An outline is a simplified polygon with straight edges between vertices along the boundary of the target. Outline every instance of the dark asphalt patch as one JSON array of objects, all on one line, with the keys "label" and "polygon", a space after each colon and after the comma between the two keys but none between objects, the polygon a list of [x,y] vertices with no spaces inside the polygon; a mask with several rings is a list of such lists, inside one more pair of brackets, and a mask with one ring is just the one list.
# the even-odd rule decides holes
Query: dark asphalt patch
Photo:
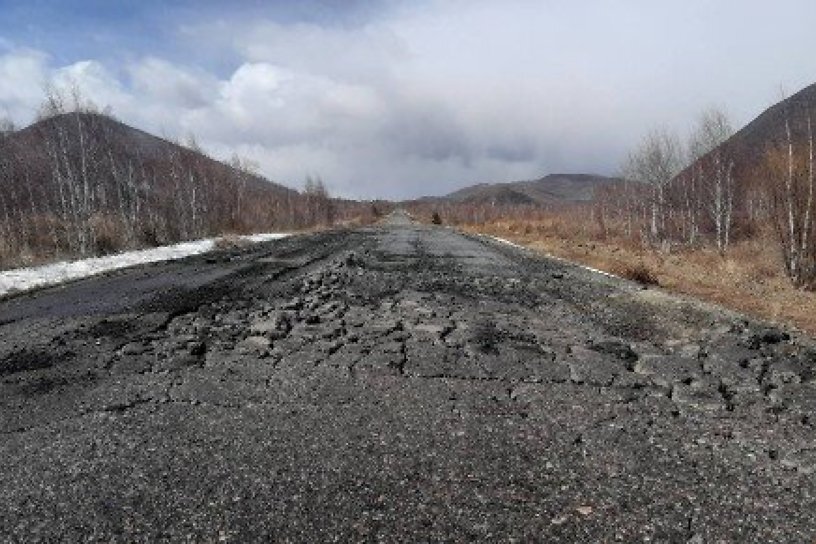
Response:
[{"label": "dark asphalt patch", "polygon": [[63,362],[70,358],[72,354],[68,353],[57,356],[50,352],[38,350],[21,349],[12,353],[1,360],[0,361],[0,376],[9,376],[18,373],[50,368],[62,360]]}]

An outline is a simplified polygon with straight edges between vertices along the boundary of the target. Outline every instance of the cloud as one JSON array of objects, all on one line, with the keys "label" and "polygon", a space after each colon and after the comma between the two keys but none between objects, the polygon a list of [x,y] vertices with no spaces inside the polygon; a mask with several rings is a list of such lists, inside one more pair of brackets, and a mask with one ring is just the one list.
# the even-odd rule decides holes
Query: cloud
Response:
[{"label": "cloud", "polygon": [[217,91],[217,79],[204,71],[190,69],[178,66],[157,57],[148,57],[142,60],[132,64],[128,68],[133,92],[153,100],[177,107],[183,110],[204,107],[210,102]]},{"label": "cloud", "polygon": [[118,78],[99,62],[91,60],[84,60],[57,69],[52,72],[50,80],[55,87],[70,93],[75,89],[82,94],[82,98],[91,100],[97,106],[103,108],[110,108],[117,111],[130,111],[134,104],[134,98]]},{"label": "cloud", "polygon": [[18,122],[31,118],[41,102],[43,87],[47,80],[47,71],[48,57],[45,53],[30,49],[13,49],[0,56],[0,110]]},{"label": "cloud", "polygon": [[374,24],[357,27],[324,27],[313,24],[286,25],[268,21],[250,25],[232,41],[232,45],[245,59],[282,65],[300,73],[317,74],[339,81],[357,83],[367,83],[387,77],[394,67],[407,58],[407,44],[397,37],[387,26]]},{"label": "cloud", "polygon": [[342,18],[335,3],[330,17],[279,17],[260,8],[213,13],[174,22],[179,43],[161,42],[146,54],[122,57],[115,63],[108,54],[57,64],[48,51],[7,47],[0,57],[0,111],[7,109],[19,124],[29,120],[38,105],[44,80],[74,81],[100,106],[110,105],[121,120],[153,132],[181,137],[193,132],[204,147],[223,159],[238,151],[258,162],[268,177],[297,187],[308,174],[320,174],[332,190],[345,196],[400,197],[437,194],[471,182],[525,179],[560,171],[614,173],[623,155],[653,124],[673,126],[682,134],[701,109],[713,103],[727,105],[739,126],[775,100],[780,81],[793,91],[811,82],[815,68],[811,53],[816,41],[808,23],[816,14],[816,4],[792,0],[788,10],[770,10],[759,0],[724,0],[715,4],[702,0],[671,4],[639,0],[624,3],[608,0],[567,3],[535,0],[422,0],[418,2],[389,1]]}]

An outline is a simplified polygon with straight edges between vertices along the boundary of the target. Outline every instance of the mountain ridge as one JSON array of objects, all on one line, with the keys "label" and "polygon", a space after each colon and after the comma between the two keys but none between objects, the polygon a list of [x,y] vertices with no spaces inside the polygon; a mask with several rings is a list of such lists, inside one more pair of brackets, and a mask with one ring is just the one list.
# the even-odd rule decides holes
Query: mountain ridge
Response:
[{"label": "mountain ridge", "polygon": [[442,196],[434,197],[426,197],[422,200],[467,204],[512,205],[528,205],[532,206],[577,204],[591,202],[595,199],[595,193],[597,189],[622,182],[620,178],[584,173],[553,173],[537,179],[494,183],[484,182],[464,187]]}]

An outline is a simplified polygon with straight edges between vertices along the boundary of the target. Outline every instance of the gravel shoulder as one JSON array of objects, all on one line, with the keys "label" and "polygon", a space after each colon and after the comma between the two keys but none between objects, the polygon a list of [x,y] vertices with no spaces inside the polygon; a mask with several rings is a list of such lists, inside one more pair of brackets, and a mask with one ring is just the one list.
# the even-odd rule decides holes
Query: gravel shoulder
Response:
[{"label": "gravel shoulder", "polygon": [[383,226],[294,237],[237,250],[122,271],[0,301],[0,533],[3,541],[499,541],[808,542],[816,538],[816,415],[816,353],[811,340],[728,313],[496,243],[396,218]]}]

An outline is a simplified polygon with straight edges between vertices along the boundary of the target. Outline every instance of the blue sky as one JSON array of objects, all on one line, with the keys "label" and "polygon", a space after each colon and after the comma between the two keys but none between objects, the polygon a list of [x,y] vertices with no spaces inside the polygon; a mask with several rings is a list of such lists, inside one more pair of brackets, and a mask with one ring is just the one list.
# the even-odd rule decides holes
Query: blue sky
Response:
[{"label": "blue sky", "polygon": [[653,126],[670,127],[684,137],[700,111],[713,105],[726,109],[739,127],[781,97],[816,81],[815,1],[781,0],[772,6],[760,0],[698,0],[656,2],[649,0],[431,0],[238,2],[82,1],[0,1],[0,112],[24,126],[34,118],[46,81],[60,87],[76,86],[100,107],[110,106],[117,117],[140,128],[182,140],[191,134],[214,156],[226,158],[235,153],[254,159],[267,177],[298,187],[307,174],[320,174],[337,195],[368,197],[402,197],[441,193],[469,183],[534,178],[554,171],[615,173],[627,151]]},{"label": "blue sky", "polygon": [[0,0],[0,36],[14,44],[47,51],[57,63],[64,64],[88,58],[106,59],[112,62],[135,56],[160,53],[169,58],[207,64],[208,58],[195,54],[200,44],[184,42],[183,27],[215,21],[238,23],[258,19],[268,19],[286,23],[305,23],[334,26],[363,23],[375,13],[387,8],[389,3],[354,0],[300,0],[296,1],[210,0],[163,1],[158,0]]},{"label": "blue sky", "polygon": [[[167,8],[165,3],[151,0],[141,2],[135,1],[114,2],[101,0],[76,2],[49,0],[34,0],[26,2],[18,2],[3,0],[1,9],[0,33],[15,44],[47,51],[57,63],[63,64],[86,58],[114,58],[130,53],[137,54],[147,52],[157,45],[164,46],[175,32],[176,18],[179,14],[180,8]],[[166,19],[169,11],[170,21]]]}]

